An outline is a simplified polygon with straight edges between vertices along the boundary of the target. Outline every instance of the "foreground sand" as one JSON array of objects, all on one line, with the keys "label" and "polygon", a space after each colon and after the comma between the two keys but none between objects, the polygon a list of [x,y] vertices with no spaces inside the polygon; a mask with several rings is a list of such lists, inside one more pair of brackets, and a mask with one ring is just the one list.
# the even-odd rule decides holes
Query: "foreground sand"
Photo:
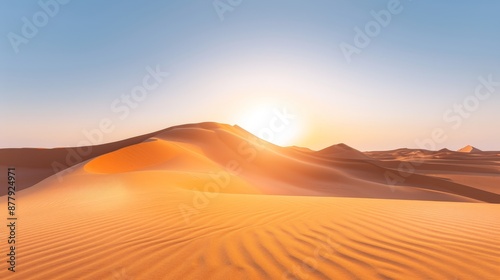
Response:
[{"label": "foreground sand", "polygon": [[[497,153],[466,154],[452,152],[424,153],[414,174],[399,173],[398,164],[415,162],[415,151],[403,150],[363,153],[344,145],[335,145],[319,152],[296,148],[280,148],[267,143],[249,146],[248,134],[238,128],[210,123],[177,127],[153,134],[142,141],[116,146],[117,150],[102,153],[18,192],[18,265],[16,274],[8,272],[4,264],[0,272],[0,279],[385,279],[496,279],[500,273],[500,204],[486,203],[499,201],[498,174],[500,164]],[[388,171],[408,176],[397,185],[387,185],[384,176]],[[0,209],[6,209],[6,196],[1,196]],[[6,220],[6,211],[1,210],[0,219]],[[43,162],[52,162],[49,155]]]},{"label": "foreground sand", "polygon": [[[0,279],[495,279],[500,273],[500,205],[488,204],[346,198],[224,194],[204,194],[182,189],[123,185],[119,181],[93,184],[91,188],[66,188],[56,191],[52,189],[21,195],[19,242],[20,261],[15,277],[4,269],[0,273]],[[180,209],[180,205],[196,209],[186,217]]]}]

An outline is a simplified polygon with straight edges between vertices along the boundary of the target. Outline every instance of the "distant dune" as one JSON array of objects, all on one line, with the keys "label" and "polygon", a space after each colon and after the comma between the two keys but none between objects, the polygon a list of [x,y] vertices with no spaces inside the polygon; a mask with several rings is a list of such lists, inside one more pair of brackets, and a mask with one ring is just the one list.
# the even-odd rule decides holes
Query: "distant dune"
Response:
[{"label": "distant dune", "polygon": [[370,159],[368,156],[361,152],[345,144],[341,143],[342,144],[331,145],[333,146],[328,147],[317,152],[318,155],[321,155],[325,157],[349,159],[366,160]]},{"label": "distant dune", "polygon": [[[0,166],[16,166],[22,190],[17,195],[22,226],[17,243],[22,260],[15,277],[5,269],[0,270],[0,279],[314,279],[493,279],[500,274],[500,166],[499,152],[483,152],[472,148],[470,152],[436,151],[404,149],[364,153],[344,144],[334,145],[319,151],[296,147],[280,147],[259,139],[240,127],[214,123],[202,123],[177,126],[139,137],[94,147],[91,152],[54,176],[53,162],[66,162],[67,153],[78,149],[0,149]],[[6,196],[1,196],[0,209],[6,209]]]},{"label": "distant dune", "polygon": [[458,152],[471,153],[478,153],[482,152],[482,151],[470,145],[468,145],[458,150]]}]

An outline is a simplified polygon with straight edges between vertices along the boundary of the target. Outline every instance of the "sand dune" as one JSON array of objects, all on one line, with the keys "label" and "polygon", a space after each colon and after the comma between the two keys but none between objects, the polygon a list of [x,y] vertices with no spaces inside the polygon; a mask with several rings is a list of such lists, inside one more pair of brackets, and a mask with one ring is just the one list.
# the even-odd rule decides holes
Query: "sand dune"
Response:
[{"label": "sand dune", "polygon": [[478,153],[482,152],[482,151],[470,145],[468,145],[458,150],[458,152],[471,153]]},{"label": "sand dune", "polygon": [[[201,173],[209,171],[216,173],[230,165],[241,171],[233,177],[230,187],[220,191],[232,193],[256,193],[282,195],[303,195],[411,199],[451,201],[471,201],[500,202],[500,195],[447,180],[436,176],[426,176],[422,174],[413,174],[395,186],[388,186],[386,177],[388,172],[396,174],[403,173],[387,167],[359,151],[344,144],[334,145],[318,152],[280,147],[264,142],[238,127],[211,123],[202,124],[178,126],[158,133],[148,142],[133,145],[90,160],[83,168],[91,173],[133,172],[148,171],[154,170],[158,173],[175,171],[178,185],[187,189],[200,188],[205,186],[193,182],[191,178],[194,172]],[[165,178],[165,183],[171,180],[172,174]],[[207,174],[197,174],[198,177],[207,177]],[[235,181],[243,185],[237,187]]]},{"label": "sand dune", "polygon": [[317,154],[319,154],[323,156],[328,157],[347,159],[356,159],[367,160],[371,158],[359,151],[345,144],[341,143],[342,144],[333,145],[317,152]]},{"label": "sand dune", "polygon": [[[500,159],[495,152],[460,153],[447,150],[433,151],[403,149],[381,152],[361,152],[342,143],[319,151],[295,147],[281,147],[262,141],[239,127],[213,123],[202,123],[179,126],[127,140],[102,146],[58,175],[34,176],[41,181],[17,193],[18,216],[22,218],[18,235],[19,265],[15,275],[5,269],[0,270],[0,279],[321,279],[495,279],[500,273],[500,203],[499,179]],[[1,164],[42,169],[65,156],[62,150],[0,150],[14,160],[18,155],[46,154],[33,163],[25,159]],[[400,175],[405,179],[395,185],[387,185],[387,173]],[[6,209],[6,195],[0,198],[0,209]],[[412,172],[400,166],[415,166]],[[0,219],[6,218],[3,210]]]},{"label": "sand dune", "polygon": [[445,179],[451,182],[472,187],[472,188],[479,189],[498,194],[500,190],[500,159],[497,151],[481,151],[471,146],[467,146],[461,151],[451,151],[447,149],[443,149],[435,152],[423,150],[401,149],[392,151],[368,152],[366,154],[373,158],[379,160],[378,165],[392,169],[396,169],[404,162],[410,163],[414,168],[414,172],[422,175]]},{"label": "sand dune", "polygon": [[[18,185],[18,189],[29,187],[63,169],[54,167],[54,162],[66,168],[85,161],[83,169],[89,173],[111,173],[134,172],[155,170],[159,172],[176,171],[186,189],[201,187],[191,182],[192,173],[215,172],[229,168],[242,171],[236,175],[247,193],[290,195],[307,195],[379,198],[414,199],[420,200],[500,202],[498,194],[482,187],[478,188],[463,180],[454,180],[444,174],[457,171],[490,177],[498,175],[500,158],[493,152],[470,153],[459,153],[446,150],[435,152],[423,150],[397,149],[393,151],[364,153],[344,144],[334,145],[317,152],[307,149],[294,147],[283,148],[261,140],[239,127],[213,123],[202,123],[178,126],[123,141],[92,147],[88,155],[77,152],[88,148],[30,149],[0,149],[0,166],[5,167],[9,164],[16,167],[21,176]],[[401,167],[402,162],[413,162],[416,158],[419,162],[410,170]],[[403,178],[394,182],[390,179],[394,176]],[[234,193],[241,193],[240,188],[234,188]]]}]

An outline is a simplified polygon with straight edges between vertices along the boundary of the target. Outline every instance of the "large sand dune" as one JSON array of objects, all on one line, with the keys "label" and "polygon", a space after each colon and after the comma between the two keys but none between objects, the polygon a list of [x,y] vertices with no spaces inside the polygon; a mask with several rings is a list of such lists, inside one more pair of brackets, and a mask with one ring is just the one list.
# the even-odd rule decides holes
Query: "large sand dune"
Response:
[{"label": "large sand dune", "polygon": [[[18,246],[19,261],[16,274],[0,269],[0,279],[495,279],[500,273],[500,204],[499,178],[500,158],[497,152],[462,153],[447,151],[432,152],[403,149],[391,151],[363,153],[344,144],[336,145],[317,152],[295,147],[283,148],[264,142],[238,127],[213,123],[203,123],[175,127],[132,139],[111,144],[56,175],[37,176],[38,183],[24,185],[25,189],[17,193],[19,223]],[[55,159],[65,157],[46,149],[47,156],[35,167],[44,169]],[[396,174],[405,179],[394,185],[387,184],[387,174]],[[29,149],[0,151],[13,157],[18,153],[34,153]],[[1,164],[26,167],[27,161],[10,162],[4,160]],[[0,209],[6,209],[6,195],[0,198]],[[413,165],[415,170],[401,169],[401,164]],[[5,210],[0,217],[5,220]]]}]

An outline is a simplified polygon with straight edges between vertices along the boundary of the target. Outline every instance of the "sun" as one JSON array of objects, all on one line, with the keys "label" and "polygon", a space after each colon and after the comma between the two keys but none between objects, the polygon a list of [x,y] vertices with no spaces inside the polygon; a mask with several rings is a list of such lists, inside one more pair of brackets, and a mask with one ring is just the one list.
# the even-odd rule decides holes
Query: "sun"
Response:
[{"label": "sun", "polygon": [[291,109],[286,106],[265,105],[261,105],[242,113],[236,124],[260,138],[267,141],[280,146],[289,146],[294,145],[301,131],[298,119]]}]

